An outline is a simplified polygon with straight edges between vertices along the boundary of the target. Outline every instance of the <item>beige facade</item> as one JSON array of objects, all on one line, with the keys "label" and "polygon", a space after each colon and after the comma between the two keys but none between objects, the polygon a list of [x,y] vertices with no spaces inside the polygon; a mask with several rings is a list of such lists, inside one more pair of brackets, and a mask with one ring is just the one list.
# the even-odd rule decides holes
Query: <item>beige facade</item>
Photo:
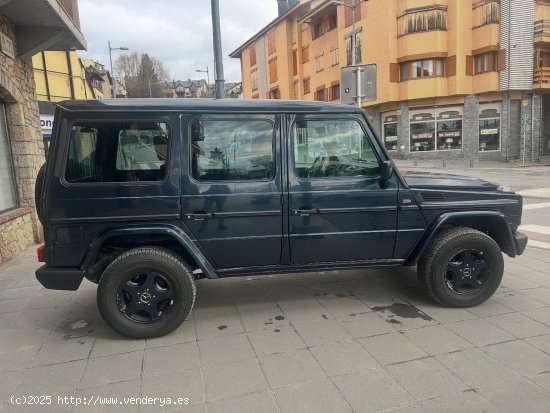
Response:
[{"label": "beige facade", "polygon": [[[230,55],[241,60],[243,91],[243,98],[269,98],[340,101],[341,68],[351,65],[352,11],[351,6],[356,3],[357,64],[376,65],[376,100],[362,102],[388,149],[397,151],[404,156],[439,156],[436,151],[449,151],[444,156],[468,158],[474,153],[479,159],[510,160],[524,157],[521,143],[512,140],[533,130],[526,122],[520,126],[528,130],[513,129],[522,121],[522,111],[531,110],[530,118],[541,117],[543,92],[550,89],[550,20],[550,0],[536,0],[372,0],[366,1],[300,0]],[[438,116],[446,117],[454,115],[456,131],[438,131]],[[399,143],[392,134],[386,142],[385,123],[400,123],[399,134]],[[534,141],[542,143],[536,148],[530,148],[533,153],[541,154],[548,150],[545,145],[546,138],[538,136]],[[475,126],[466,137],[465,120],[474,113]],[[415,132],[421,120],[430,123],[425,131]],[[520,32],[522,43],[516,48],[516,39],[509,41]],[[450,123],[441,121],[441,127],[450,127]],[[410,117],[407,112],[416,110],[416,115]],[[494,119],[492,124],[483,119]]]},{"label": "beige facade", "polygon": [[[31,56],[45,49],[68,48],[84,48],[85,42],[76,24],[78,17],[72,18],[58,0],[39,0],[35,2],[36,8],[31,10],[19,10],[16,2],[5,1],[0,3],[0,28],[2,39],[0,50],[0,262],[5,262],[29,246],[42,238],[42,229],[36,215],[34,189],[37,172],[45,160]],[[63,4],[77,10],[75,0],[65,0]],[[11,16],[17,16],[17,26]],[[38,20],[42,25],[35,25]]]}]

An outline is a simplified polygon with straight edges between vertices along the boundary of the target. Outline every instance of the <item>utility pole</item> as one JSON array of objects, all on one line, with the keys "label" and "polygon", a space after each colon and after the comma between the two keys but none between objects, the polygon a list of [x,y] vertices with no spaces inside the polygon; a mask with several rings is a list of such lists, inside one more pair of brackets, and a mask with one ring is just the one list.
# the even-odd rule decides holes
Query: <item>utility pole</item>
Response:
[{"label": "utility pole", "polygon": [[351,37],[352,59],[351,65],[355,68],[354,72],[356,73],[356,87],[357,91],[356,102],[358,107],[361,108],[362,106],[362,99],[361,76],[363,69],[357,65],[357,48],[356,25],[356,8],[361,6],[362,3],[369,0],[352,0],[351,6],[341,1],[334,2],[338,5],[350,8],[352,12],[352,32]]},{"label": "utility pole", "polygon": [[213,29],[213,44],[215,68],[216,99],[223,99],[225,94],[224,85],[223,60],[222,52],[220,23],[219,0],[211,0],[211,6]]},{"label": "utility pole", "polygon": [[112,52],[114,50],[127,51],[130,49],[127,47],[114,47],[116,48],[111,47],[111,45],[110,41],[108,41],[108,45],[110,62],[110,73],[111,77],[113,80],[113,84],[112,88],[113,88],[112,92],[113,98],[116,98],[115,84],[116,80],[115,80],[113,71]]}]

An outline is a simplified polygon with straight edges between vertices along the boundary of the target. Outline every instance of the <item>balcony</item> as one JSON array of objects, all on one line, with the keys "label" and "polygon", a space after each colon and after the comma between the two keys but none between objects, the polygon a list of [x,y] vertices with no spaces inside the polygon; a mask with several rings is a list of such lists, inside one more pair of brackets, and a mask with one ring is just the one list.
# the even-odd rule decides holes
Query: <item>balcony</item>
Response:
[{"label": "balcony", "polygon": [[77,0],[0,0],[0,14],[8,18],[15,26],[17,34],[17,55],[22,58],[28,58],[43,50],[81,50],[86,48],[86,42],[79,25]]},{"label": "balcony", "polygon": [[546,43],[550,43],[550,20],[539,20],[534,23],[534,43],[537,44]]},{"label": "balcony", "polygon": [[550,89],[550,67],[540,67],[534,69],[534,80],[533,78],[534,86],[533,84],[534,89]]}]

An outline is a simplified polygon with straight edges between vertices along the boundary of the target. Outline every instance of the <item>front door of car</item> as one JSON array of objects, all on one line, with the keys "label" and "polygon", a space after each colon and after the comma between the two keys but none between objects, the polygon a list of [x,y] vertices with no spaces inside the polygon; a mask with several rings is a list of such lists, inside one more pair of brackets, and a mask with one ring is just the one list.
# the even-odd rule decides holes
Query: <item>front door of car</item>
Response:
[{"label": "front door of car", "polygon": [[342,115],[304,116],[295,116],[291,127],[288,145],[289,170],[288,174],[289,224],[288,233],[292,264],[299,265],[319,264],[325,262],[380,261],[392,259],[396,235],[398,186],[395,176],[383,189],[380,184],[380,167],[382,155],[366,122],[360,116]]},{"label": "front door of car", "polygon": [[205,115],[198,117],[183,118],[183,135],[188,134],[185,156],[189,170],[182,182],[182,215],[184,223],[199,245],[221,271],[245,267],[261,267],[279,265],[283,238],[282,184],[279,115]]}]

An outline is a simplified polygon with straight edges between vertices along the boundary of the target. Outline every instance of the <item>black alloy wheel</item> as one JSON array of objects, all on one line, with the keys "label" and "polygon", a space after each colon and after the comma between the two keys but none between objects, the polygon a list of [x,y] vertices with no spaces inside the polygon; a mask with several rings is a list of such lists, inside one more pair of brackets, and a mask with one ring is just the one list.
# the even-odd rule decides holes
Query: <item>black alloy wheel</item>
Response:
[{"label": "black alloy wheel", "polygon": [[168,312],[172,309],[174,302],[174,292],[173,287],[166,277],[159,273],[150,271],[137,274],[122,282],[119,288],[116,300],[119,310],[127,317],[133,321],[140,323],[151,323],[165,317]]},{"label": "black alloy wheel", "polygon": [[446,284],[450,290],[457,294],[470,294],[479,291],[487,280],[489,273],[489,266],[486,260],[483,252],[473,249],[469,249],[458,252],[448,263],[446,271]]}]

